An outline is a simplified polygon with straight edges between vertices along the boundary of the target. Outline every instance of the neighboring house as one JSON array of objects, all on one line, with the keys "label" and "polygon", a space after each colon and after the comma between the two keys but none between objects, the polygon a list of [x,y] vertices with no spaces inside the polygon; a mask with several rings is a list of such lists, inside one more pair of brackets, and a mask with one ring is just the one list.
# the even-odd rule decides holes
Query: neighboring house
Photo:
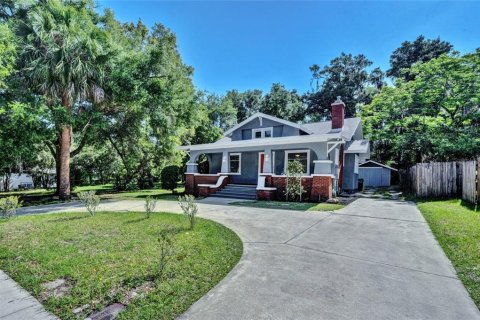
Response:
[{"label": "neighboring house", "polygon": [[[339,98],[332,105],[332,121],[298,124],[261,113],[255,114],[225,132],[223,138],[214,143],[185,146],[179,148],[189,152],[191,158],[187,164],[186,181],[186,193],[204,196],[215,194],[218,190],[220,195],[225,194],[223,188],[227,186],[227,196],[246,198],[254,193],[252,198],[264,199],[285,199],[284,195],[286,180],[285,172],[289,161],[298,160],[304,165],[303,185],[306,191],[305,198],[313,202],[331,198],[334,192],[353,191],[358,188],[359,165],[370,157],[369,142],[363,138],[361,118],[344,118],[345,105]],[[207,172],[198,173],[198,160],[203,153],[208,160]]]},{"label": "neighboring house", "polygon": [[[9,190],[26,189],[30,189],[34,187],[32,176],[29,174],[21,173],[23,174],[11,174],[11,175],[8,182],[9,184]],[[5,181],[5,177],[1,177],[0,180],[0,191],[4,191]]]}]

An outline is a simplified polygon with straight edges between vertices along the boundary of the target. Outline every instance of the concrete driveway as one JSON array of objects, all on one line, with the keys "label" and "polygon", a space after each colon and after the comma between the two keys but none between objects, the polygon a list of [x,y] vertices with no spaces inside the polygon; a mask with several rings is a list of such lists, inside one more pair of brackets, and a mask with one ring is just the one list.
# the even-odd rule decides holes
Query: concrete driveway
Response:
[{"label": "concrete driveway", "polygon": [[[229,206],[222,202],[207,199],[200,203],[200,216],[220,222],[235,231],[244,242],[244,254],[238,265],[214,288],[190,308],[180,319],[399,319],[480,319],[480,313],[456,275],[454,269],[434,238],[427,224],[414,204],[391,200],[359,199],[343,209],[334,213],[304,212]],[[133,201],[119,201],[102,204],[103,210],[143,210],[143,202]],[[176,203],[165,201],[158,204],[159,209],[166,211],[180,211]],[[78,208],[59,205],[47,210],[78,211]],[[29,213],[27,207],[21,212]]]}]

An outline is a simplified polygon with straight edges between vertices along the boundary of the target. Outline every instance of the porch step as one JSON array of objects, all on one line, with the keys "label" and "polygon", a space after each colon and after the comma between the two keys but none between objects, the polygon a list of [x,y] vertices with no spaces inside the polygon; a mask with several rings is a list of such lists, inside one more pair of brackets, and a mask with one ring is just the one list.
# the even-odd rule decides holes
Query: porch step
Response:
[{"label": "porch step", "polygon": [[211,195],[211,197],[230,198],[250,200],[256,200],[256,185],[246,185],[232,184],[228,184],[223,188],[215,193]]}]

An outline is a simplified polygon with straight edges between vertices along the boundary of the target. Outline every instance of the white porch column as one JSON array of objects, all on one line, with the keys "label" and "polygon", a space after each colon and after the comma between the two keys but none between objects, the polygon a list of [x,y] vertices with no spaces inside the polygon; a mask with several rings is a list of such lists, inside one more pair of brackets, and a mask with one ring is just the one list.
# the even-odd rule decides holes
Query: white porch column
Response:
[{"label": "white porch column", "polygon": [[229,162],[228,155],[228,151],[223,151],[222,158],[221,169],[221,173],[228,173],[229,171],[229,165],[228,160]]},{"label": "white porch column", "polygon": [[198,173],[198,165],[196,162],[196,160],[198,156],[198,152],[190,152],[190,158],[186,165],[187,165],[187,169],[186,173]]},{"label": "white porch column", "polygon": [[272,153],[271,149],[265,149],[264,152],[264,156],[263,173],[271,173],[273,172],[272,163],[273,162],[272,157]]}]

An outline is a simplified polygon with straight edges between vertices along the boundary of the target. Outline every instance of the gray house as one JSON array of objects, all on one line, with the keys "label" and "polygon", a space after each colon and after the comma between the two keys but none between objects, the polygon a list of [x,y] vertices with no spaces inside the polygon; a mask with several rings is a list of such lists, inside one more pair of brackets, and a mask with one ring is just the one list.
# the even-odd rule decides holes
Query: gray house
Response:
[{"label": "gray house", "polygon": [[[188,152],[191,158],[187,164],[186,181],[186,193],[205,196],[212,195],[245,198],[272,199],[283,199],[286,181],[285,173],[289,161],[297,160],[304,165],[304,175],[302,181],[306,191],[306,198],[313,201],[331,198],[334,192],[356,190],[358,185],[359,165],[369,158],[369,141],[363,138],[361,118],[344,118],[345,105],[339,98],[332,105],[332,121],[298,124],[258,112],[225,132],[223,138],[214,143],[185,146],[179,148]],[[208,165],[199,167],[199,157],[208,159]]]}]

